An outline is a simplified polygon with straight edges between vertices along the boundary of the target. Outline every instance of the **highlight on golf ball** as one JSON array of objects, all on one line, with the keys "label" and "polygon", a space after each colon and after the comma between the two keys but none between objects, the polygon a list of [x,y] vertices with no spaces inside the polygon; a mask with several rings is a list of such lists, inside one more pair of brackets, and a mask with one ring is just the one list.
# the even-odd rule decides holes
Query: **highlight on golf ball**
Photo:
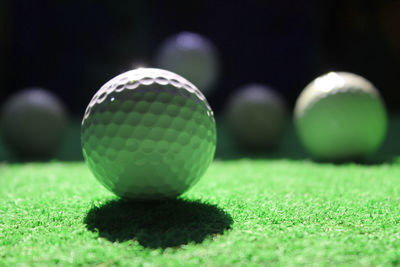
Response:
[{"label": "highlight on golf ball", "polygon": [[205,37],[199,34],[191,32],[181,32],[168,38],[162,43],[159,49],[156,53],[155,61],[155,65],[160,68],[172,71],[186,78],[198,87],[204,94],[208,94],[212,90],[218,76],[219,68],[219,63],[218,54],[216,49],[212,42]]},{"label": "highlight on golf ball", "polygon": [[67,114],[65,106],[57,96],[43,88],[31,87],[22,90],[11,96],[2,107],[1,111],[0,126],[3,139],[5,143],[14,154],[21,159],[37,160],[48,159],[53,157],[63,138],[67,127]]},{"label": "highlight on golf ball", "polygon": [[156,199],[173,198],[183,193],[198,181],[213,160],[216,147],[216,127],[213,113],[203,94],[190,82],[177,74],[165,70],[150,68],[143,68],[129,71],[117,76],[102,86],[92,99],[87,107],[81,126],[81,139],[83,154],[88,166],[100,183],[120,197],[132,199]]},{"label": "highlight on golf ball", "polygon": [[355,74],[344,72],[331,72],[315,79],[301,93],[296,103],[294,112],[296,129],[301,142],[314,158],[322,160],[342,160],[363,159],[376,151],[385,139],[387,128],[387,115],[385,105],[379,93],[372,83],[362,77]]},{"label": "highlight on golf ball", "polygon": [[241,88],[233,95],[229,101],[226,112],[226,117],[228,126],[232,134],[240,145],[245,148],[255,149],[259,150],[272,148],[276,146],[285,131],[289,121],[289,111],[284,99],[278,92],[267,86],[260,84],[249,84]]}]

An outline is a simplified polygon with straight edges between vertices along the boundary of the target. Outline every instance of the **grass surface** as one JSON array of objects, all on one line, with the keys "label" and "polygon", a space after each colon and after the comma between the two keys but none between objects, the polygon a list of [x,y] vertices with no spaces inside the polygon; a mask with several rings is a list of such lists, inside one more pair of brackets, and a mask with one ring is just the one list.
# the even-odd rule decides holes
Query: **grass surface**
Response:
[{"label": "grass surface", "polygon": [[0,145],[0,266],[26,265],[43,266],[66,265],[183,266],[204,265],[208,266],[297,265],[344,265],[351,266],[400,265],[400,166],[398,134],[400,130],[400,116],[396,116],[391,121],[388,137],[380,152],[363,164],[342,164],[316,163],[306,159],[306,155],[298,143],[293,131],[288,131],[279,148],[270,154],[249,152],[244,153],[236,147],[221,123],[219,123],[216,159],[200,182],[178,200],[157,203],[133,202],[122,201],[103,188],[92,176],[82,159],[79,140],[79,121],[73,123],[56,157],[60,160],[79,160],[74,162],[26,163],[1,163],[1,159],[16,160]]},{"label": "grass surface", "polygon": [[346,164],[338,165],[315,163],[305,160],[244,159],[240,160],[215,161],[201,181],[179,200],[159,203],[126,202],[119,200],[103,188],[92,176],[84,163],[64,163],[4,164],[0,166],[0,266],[9,266],[19,264],[43,266],[56,264],[145,266],[160,265],[183,265],[187,266],[199,264],[211,266],[252,265],[400,265],[400,165],[397,160],[379,165],[364,165]]}]

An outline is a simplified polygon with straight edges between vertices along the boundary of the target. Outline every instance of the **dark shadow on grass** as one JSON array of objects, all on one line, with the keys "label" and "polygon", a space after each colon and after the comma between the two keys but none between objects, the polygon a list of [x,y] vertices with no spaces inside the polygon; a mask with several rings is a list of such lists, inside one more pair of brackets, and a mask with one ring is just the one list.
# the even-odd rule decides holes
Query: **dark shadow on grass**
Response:
[{"label": "dark shadow on grass", "polygon": [[346,158],[338,160],[322,160],[314,159],[312,160],[316,163],[325,164],[333,164],[339,166],[353,164],[367,166],[375,166],[385,164],[391,164],[395,162],[396,158],[391,156],[385,155],[374,155],[374,156],[366,158]]},{"label": "dark shadow on grass", "polygon": [[158,248],[177,247],[191,242],[200,243],[208,237],[214,235],[223,234],[225,230],[229,229],[233,221],[231,216],[216,206],[193,201],[179,200],[180,199],[157,202],[142,202],[123,200],[113,200],[100,207],[93,207],[88,213],[85,219],[86,226],[91,231],[98,232],[100,236],[114,242],[123,242],[129,240],[137,240],[143,247],[154,248]]}]

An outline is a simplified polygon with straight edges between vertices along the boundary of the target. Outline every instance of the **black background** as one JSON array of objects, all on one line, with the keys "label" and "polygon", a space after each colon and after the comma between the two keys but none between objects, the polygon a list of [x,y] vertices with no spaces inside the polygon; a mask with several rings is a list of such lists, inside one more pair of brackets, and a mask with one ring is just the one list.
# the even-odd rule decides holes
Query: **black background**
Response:
[{"label": "black background", "polygon": [[188,1],[184,2],[145,0],[131,1],[51,1],[1,0],[0,5],[0,96],[2,100],[19,89],[30,86],[42,86],[58,94],[66,103],[71,113],[80,117],[92,95],[110,78],[139,64],[150,66],[154,53],[162,41],[170,35],[184,30],[197,32],[206,36],[213,42],[219,51],[221,63],[221,74],[212,94],[207,98],[217,113],[223,110],[227,97],[241,85],[257,82],[273,86],[284,95],[292,106],[300,91],[315,77],[331,70],[348,71],[362,75],[374,83],[380,90],[390,110],[395,111],[399,110],[400,52],[400,1],[308,1],[304,0],[280,1]]}]

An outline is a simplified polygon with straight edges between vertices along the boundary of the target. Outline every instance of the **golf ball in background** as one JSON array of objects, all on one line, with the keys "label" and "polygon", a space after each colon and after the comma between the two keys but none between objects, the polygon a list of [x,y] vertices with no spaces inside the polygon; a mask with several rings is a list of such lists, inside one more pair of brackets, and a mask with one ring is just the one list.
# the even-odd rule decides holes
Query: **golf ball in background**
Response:
[{"label": "golf ball in background", "polygon": [[287,106],[284,100],[279,93],[267,86],[259,84],[252,84],[243,87],[234,94],[229,101],[226,112],[226,116],[229,129],[240,145],[252,149],[266,149],[274,147],[277,144],[289,121],[289,114]]},{"label": "golf ball in background", "polygon": [[216,49],[212,43],[202,35],[190,32],[182,32],[165,40],[156,54],[155,65],[160,68],[172,71],[186,78],[195,84],[204,94],[208,94],[215,84],[218,75],[219,67],[218,57]]},{"label": "golf ball in background", "polygon": [[314,158],[322,160],[338,160],[361,159],[371,154],[377,150],[383,141],[386,135],[387,125],[387,116],[385,106],[376,88],[368,81],[362,77],[351,73],[341,72],[330,72],[312,81],[303,91],[300,95],[296,103],[295,110],[295,122],[299,138],[304,146],[311,154]]},{"label": "golf ball in background", "polygon": [[212,111],[203,94],[191,83],[177,74],[160,69],[144,68],[126,72],[112,79],[100,88],[89,103],[82,122],[81,139],[84,158],[96,178],[108,189],[121,197],[133,199],[159,199],[176,197],[188,189],[198,181],[213,160],[216,146],[216,126]]},{"label": "golf ball in background", "polygon": [[64,136],[67,124],[67,116],[65,107],[59,98],[50,92],[40,88],[28,88],[17,93],[9,98],[2,107],[0,123],[2,136],[6,144],[18,157],[25,159],[44,159],[52,157],[56,151]]}]

